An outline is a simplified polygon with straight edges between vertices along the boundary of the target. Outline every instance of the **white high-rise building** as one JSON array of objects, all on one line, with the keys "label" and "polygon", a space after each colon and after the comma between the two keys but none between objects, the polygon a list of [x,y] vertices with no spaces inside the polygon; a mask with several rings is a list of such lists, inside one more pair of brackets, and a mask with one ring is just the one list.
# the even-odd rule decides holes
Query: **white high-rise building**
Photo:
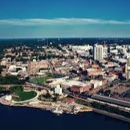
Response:
[{"label": "white high-rise building", "polygon": [[62,91],[62,87],[61,89],[60,85],[57,85],[56,89],[55,87],[55,94],[63,95],[61,94],[63,94]]},{"label": "white high-rise building", "polygon": [[94,47],[94,60],[100,61],[103,60],[104,56],[104,50],[102,45],[95,44]]}]

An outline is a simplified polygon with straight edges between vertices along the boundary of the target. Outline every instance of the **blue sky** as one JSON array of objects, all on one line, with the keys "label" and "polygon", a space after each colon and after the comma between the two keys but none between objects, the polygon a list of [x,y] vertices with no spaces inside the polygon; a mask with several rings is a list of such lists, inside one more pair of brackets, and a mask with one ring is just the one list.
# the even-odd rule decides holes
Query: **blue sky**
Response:
[{"label": "blue sky", "polygon": [[49,37],[130,37],[130,0],[0,0],[0,38],[29,38],[42,37],[40,38]]}]

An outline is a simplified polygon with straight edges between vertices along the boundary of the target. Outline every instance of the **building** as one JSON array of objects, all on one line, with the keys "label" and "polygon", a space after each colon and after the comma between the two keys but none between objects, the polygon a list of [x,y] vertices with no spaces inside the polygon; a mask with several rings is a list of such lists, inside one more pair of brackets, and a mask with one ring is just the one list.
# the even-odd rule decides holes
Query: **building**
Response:
[{"label": "building", "polygon": [[70,88],[74,86],[79,86],[84,87],[90,85],[90,82],[83,83],[83,82],[75,80],[66,80],[66,82],[61,83],[61,87],[64,89],[66,89]]},{"label": "building", "polygon": [[104,50],[102,45],[99,45],[95,44],[94,47],[94,60],[100,61],[103,60],[104,56]]},{"label": "building", "polygon": [[[67,77],[57,78],[50,79],[51,83],[50,81],[49,86],[53,87],[52,88],[65,82],[66,82],[66,79],[70,77],[65,76]],[[49,81],[49,80],[48,79],[48,81]]]},{"label": "building", "polygon": [[108,48],[109,47],[105,46],[103,48],[103,54],[104,52],[103,57],[106,58],[108,57]]},{"label": "building", "polygon": [[90,83],[93,84],[94,89],[98,87],[101,87],[103,85],[103,81],[99,80],[91,80]]},{"label": "building", "polygon": [[104,71],[102,69],[98,68],[89,68],[87,69],[86,69],[88,73],[89,76],[93,76],[104,75]]},{"label": "building", "polygon": [[14,65],[10,65],[8,69],[8,74],[17,76],[18,75],[24,73],[22,74],[27,74],[26,67]]},{"label": "building", "polygon": [[70,88],[71,92],[77,93],[81,93],[86,92],[90,90],[92,86],[92,84],[87,84],[89,85],[83,86],[74,85]]},{"label": "building", "polygon": [[83,45],[79,46],[71,46],[71,49],[75,52],[80,51],[84,52],[90,50],[91,48],[91,46],[89,45]]},{"label": "building", "polygon": [[126,79],[130,79],[130,56],[127,60],[127,62],[125,68],[125,73]]},{"label": "building", "polygon": [[[30,62],[28,66],[28,70],[30,75],[34,75],[38,73],[41,68],[42,70],[43,68],[44,72],[49,72],[50,71],[48,63],[46,60],[41,60],[43,61],[36,61]],[[47,68],[48,68],[48,69],[47,70]],[[43,71],[42,72],[43,74]]]},{"label": "building", "polygon": [[56,85],[58,86],[55,88],[55,94],[62,95],[63,94],[62,91],[62,87],[61,89],[60,85]]},{"label": "building", "polygon": [[6,95],[5,98],[6,101],[11,101],[12,100],[12,96],[10,95]]}]

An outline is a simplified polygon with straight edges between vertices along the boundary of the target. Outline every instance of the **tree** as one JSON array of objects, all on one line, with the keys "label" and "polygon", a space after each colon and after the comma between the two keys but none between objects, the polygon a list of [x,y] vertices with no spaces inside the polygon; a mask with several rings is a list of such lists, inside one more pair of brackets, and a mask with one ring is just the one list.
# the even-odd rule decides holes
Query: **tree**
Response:
[{"label": "tree", "polygon": [[111,90],[106,90],[104,93],[105,96],[109,96],[111,94]]},{"label": "tree", "polygon": [[6,66],[0,65],[0,75],[5,67],[6,69]]}]

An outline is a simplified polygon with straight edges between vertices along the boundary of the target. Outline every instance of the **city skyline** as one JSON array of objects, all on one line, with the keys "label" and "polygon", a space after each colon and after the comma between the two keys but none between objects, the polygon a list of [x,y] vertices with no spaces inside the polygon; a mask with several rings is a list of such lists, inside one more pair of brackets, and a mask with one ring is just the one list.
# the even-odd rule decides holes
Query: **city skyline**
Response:
[{"label": "city skyline", "polygon": [[130,38],[130,16],[129,18],[130,9],[129,11],[130,1],[126,0],[122,1],[121,0],[117,1],[107,0],[103,1],[103,0],[98,1],[94,0],[79,0],[73,1],[65,0],[67,1],[53,0],[48,1],[46,0],[42,1],[40,0],[36,1],[32,0],[27,1],[23,0],[23,1],[18,0],[18,1],[13,0],[13,1],[6,0],[0,2],[0,38],[36,38],[63,37],[126,37]]}]

